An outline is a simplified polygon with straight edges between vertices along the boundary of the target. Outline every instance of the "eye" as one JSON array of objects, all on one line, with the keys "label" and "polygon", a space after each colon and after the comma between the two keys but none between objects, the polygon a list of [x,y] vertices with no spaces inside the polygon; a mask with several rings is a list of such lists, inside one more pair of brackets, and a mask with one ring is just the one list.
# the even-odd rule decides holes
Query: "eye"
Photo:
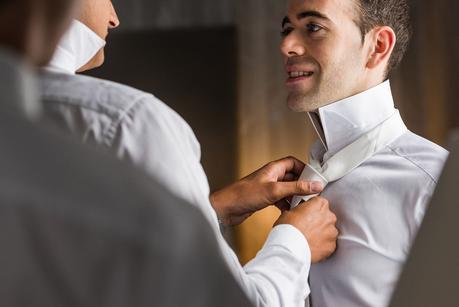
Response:
[{"label": "eye", "polygon": [[315,33],[323,29],[321,26],[313,23],[308,23],[306,27],[309,32],[314,33]]},{"label": "eye", "polygon": [[281,34],[281,37],[285,37],[289,35],[292,31],[293,30],[292,27],[287,27],[283,29],[280,34]]}]

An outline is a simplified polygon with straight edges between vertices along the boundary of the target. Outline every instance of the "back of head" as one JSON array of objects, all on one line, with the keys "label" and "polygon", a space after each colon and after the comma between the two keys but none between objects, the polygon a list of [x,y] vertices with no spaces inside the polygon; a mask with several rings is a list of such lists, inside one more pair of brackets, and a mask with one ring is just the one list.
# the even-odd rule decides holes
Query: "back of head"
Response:
[{"label": "back of head", "polygon": [[410,21],[410,14],[408,2],[407,0],[355,0],[357,3],[359,11],[359,20],[356,21],[361,30],[363,36],[375,27],[380,26],[388,26],[392,28],[396,35],[397,41],[388,64],[387,70],[387,74],[389,74],[399,65],[403,58],[408,47],[412,32]]},{"label": "back of head", "polygon": [[0,47],[11,50],[25,59],[30,63],[34,65],[44,65],[50,60],[60,38],[68,26],[77,4],[78,0],[0,0]]}]

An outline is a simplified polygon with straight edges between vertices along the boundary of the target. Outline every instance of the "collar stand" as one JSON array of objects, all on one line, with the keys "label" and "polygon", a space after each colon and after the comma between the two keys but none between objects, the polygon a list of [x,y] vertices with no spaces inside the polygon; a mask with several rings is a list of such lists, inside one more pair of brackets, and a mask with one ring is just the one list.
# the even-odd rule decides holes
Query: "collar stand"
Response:
[{"label": "collar stand", "polygon": [[48,69],[64,73],[75,74],[78,70],[89,62],[107,43],[93,31],[81,22],[74,20],[71,25],[71,26],[61,40],[49,65],[48,64]]},{"label": "collar stand", "polygon": [[395,110],[391,89],[389,81],[385,81],[377,86],[359,94],[336,102],[321,108],[315,113],[311,112],[309,116],[326,152],[324,159],[325,161],[343,148],[380,124],[394,114]]}]

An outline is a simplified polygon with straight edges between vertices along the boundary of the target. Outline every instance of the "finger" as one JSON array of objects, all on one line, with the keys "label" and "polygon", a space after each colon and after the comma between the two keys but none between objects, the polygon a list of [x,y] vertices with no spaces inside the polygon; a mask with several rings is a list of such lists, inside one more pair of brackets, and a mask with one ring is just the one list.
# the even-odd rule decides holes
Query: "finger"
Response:
[{"label": "finger", "polygon": [[280,182],[272,183],[271,188],[271,201],[274,203],[286,198],[297,195],[310,195],[320,193],[323,189],[323,185],[319,182],[292,181],[294,182]]},{"label": "finger", "polygon": [[292,173],[298,176],[298,178],[301,174],[305,166],[305,164],[299,160],[293,157],[288,157],[272,162],[271,164],[273,175],[279,180],[283,180],[283,179],[287,173]]},{"label": "finger", "polygon": [[320,196],[315,196],[317,197],[314,197],[309,200],[308,199],[308,203],[315,204],[319,208],[326,211],[329,210],[329,204],[328,200]]},{"label": "finger", "polygon": [[292,173],[286,173],[283,179],[282,180],[282,181],[287,182],[292,181],[296,181],[298,180],[298,176],[296,174]]}]

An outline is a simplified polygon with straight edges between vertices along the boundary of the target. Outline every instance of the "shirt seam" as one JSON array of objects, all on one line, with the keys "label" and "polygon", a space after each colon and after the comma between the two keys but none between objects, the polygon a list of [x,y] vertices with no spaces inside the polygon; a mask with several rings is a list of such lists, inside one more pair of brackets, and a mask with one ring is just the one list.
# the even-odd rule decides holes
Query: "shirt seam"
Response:
[{"label": "shirt seam", "polygon": [[135,109],[140,106],[143,99],[150,96],[146,94],[139,97],[132,102],[116,119],[111,122],[111,123],[103,133],[102,136],[105,142],[108,147],[112,147],[114,142],[117,131],[119,130],[122,123],[126,118],[128,116],[133,116],[136,110]]},{"label": "shirt seam", "polygon": [[[102,139],[104,144],[109,147],[113,147],[114,140],[116,133],[124,119],[133,112],[134,108],[145,98],[149,96],[149,94],[145,94],[138,97],[126,108],[121,110],[115,108],[114,114],[106,114],[109,112],[102,112],[98,109],[90,105],[82,104],[82,100],[71,98],[67,98],[66,101],[61,101],[59,96],[51,95],[43,96],[44,102],[42,103],[46,104],[65,105],[65,106],[78,108],[93,112],[99,114],[103,114],[109,116],[111,120],[109,125],[102,133]],[[107,106],[110,107],[109,103],[101,103],[100,105],[107,109]]]},{"label": "shirt seam", "polygon": [[410,162],[424,173],[433,181],[435,185],[438,183],[436,179],[423,167],[418,163],[408,157],[404,156],[399,153],[393,148],[389,146],[386,146],[389,150],[399,157],[400,157]]},{"label": "shirt seam", "polygon": [[[98,109],[89,105],[84,104],[83,106],[82,101],[82,100],[74,98],[71,98],[67,97],[65,101],[61,101],[62,97],[57,96],[53,95],[43,95],[42,98],[44,104],[49,104],[66,105],[68,106],[77,107],[98,113],[103,113]],[[119,112],[119,110],[115,110],[115,112]],[[104,107],[106,107],[106,104],[103,104]],[[111,114],[106,114],[109,115]]]}]

